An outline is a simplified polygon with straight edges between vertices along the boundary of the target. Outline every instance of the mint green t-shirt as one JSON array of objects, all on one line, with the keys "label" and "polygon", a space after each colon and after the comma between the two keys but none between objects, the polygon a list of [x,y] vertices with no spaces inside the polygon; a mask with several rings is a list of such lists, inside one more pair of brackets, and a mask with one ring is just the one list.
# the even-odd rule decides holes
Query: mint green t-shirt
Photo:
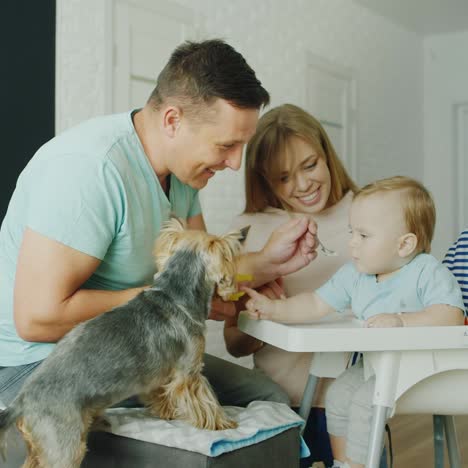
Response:
[{"label": "mint green t-shirt", "polygon": [[44,359],[53,348],[54,344],[26,342],[17,335],[13,318],[13,295],[17,258],[23,232],[26,227],[77,250],[100,259],[100,265],[82,287],[90,289],[119,290],[151,283],[155,270],[152,254],[154,243],[162,224],[173,214],[185,220],[201,212],[197,191],[179,181],[175,176],[171,175],[170,193],[168,199],[146,156],[134,128],[130,112],[88,120],[54,138],[40,148],[20,175],[0,231],[0,366],[16,366]]}]

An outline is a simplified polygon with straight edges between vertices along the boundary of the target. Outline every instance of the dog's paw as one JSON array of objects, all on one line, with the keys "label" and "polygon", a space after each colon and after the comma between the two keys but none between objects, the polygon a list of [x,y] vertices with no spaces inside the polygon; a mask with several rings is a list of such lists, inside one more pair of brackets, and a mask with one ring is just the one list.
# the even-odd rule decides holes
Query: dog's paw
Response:
[{"label": "dog's paw", "polygon": [[234,429],[238,427],[238,423],[235,421],[226,417],[227,418],[218,419],[220,420],[216,421],[216,425],[214,430],[219,430]]},{"label": "dog's paw", "polygon": [[101,415],[93,419],[93,421],[91,425],[90,430],[94,432],[107,431],[111,429],[111,424],[109,421],[106,417]]}]

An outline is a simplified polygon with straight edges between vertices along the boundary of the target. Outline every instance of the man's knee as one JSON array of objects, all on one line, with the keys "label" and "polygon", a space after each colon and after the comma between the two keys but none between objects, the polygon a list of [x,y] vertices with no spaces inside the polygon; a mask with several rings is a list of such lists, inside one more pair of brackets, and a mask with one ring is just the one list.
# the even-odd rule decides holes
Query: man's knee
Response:
[{"label": "man's knee", "polygon": [[251,401],[268,401],[272,402],[283,403],[290,406],[290,399],[287,393],[282,388],[282,387],[261,371],[257,369],[247,371],[250,372],[245,376],[243,393],[246,398],[245,404],[247,404]]},{"label": "man's knee", "polygon": [[205,366],[204,373],[207,378],[214,389],[222,405],[246,406],[252,401],[258,400],[263,401],[270,401],[282,403],[289,405],[290,401],[288,396],[284,390],[261,371],[249,369],[232,363],[210,355],[205,355]]}]

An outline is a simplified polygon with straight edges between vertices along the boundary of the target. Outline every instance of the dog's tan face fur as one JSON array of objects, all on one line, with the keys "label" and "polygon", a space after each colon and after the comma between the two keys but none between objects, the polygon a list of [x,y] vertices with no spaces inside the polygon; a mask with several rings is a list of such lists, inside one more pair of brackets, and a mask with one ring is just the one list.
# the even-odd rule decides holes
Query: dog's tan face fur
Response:
[{"label": "dog's tan face fur", "polygon": [[239,253],[241,248],[241,241],[244,237],[241,231],[235,231],[219,237],[199,230],[187,230],[180,220],[173,218],[165,224],[156,242],[154,252],[156,265],[159,272],[163,270],[167,260],[175,251],[185,248],[200,252],[205,258],[208,279],[216,284],[216,293],[225,300],[237,290],[235,278],[236,274],[236,257]]}]

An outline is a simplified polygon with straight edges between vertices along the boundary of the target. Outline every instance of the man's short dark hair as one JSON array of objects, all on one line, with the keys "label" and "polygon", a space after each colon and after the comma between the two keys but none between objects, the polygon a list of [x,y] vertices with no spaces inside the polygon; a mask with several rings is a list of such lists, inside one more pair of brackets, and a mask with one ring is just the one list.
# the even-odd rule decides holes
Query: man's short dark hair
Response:
[{"label": "man's short dark hair", "polygon": [[186,41],[175,49],[166,65],[157,78],[157,84],[148,101],[157,109],[164,103],[172,99],[177,103],[185,107],[196,108],[203,104],[210,104],[218,98],[225,100],[239,108],[259,108],[268,105],[270,97],[268,92],[263,88],[254,71],[247,63],[243,56],[231,46],[218,38],[201,42]]}]

